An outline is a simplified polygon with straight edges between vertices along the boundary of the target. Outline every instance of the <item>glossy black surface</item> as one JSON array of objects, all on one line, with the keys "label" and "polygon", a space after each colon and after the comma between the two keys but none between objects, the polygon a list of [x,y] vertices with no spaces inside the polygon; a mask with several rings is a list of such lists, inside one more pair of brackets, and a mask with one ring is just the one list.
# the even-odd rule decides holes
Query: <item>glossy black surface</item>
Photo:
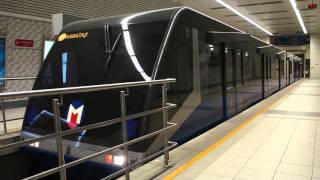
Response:
[{"label": "glossy black surface", "polygon": [[[171,122],[187,114],[178,124],[178,128],[170,135],[171,139],[181,142],[195,136],[237,114],[262,99],[271,95],[277,91],[299,79],[299,63],[286,53],[279,55],[280,50],[238,30],[186,8],[174,8],[130,16],[120,16],[102,19],[85,21],[70,24],[61,33],[69,33],[88,32],[88,37],[81,39],[70,39],[55,42],[42,67],[33,89],[40,89],[110,83],[139,81],[154,77],[155,79],[176,78],[177,82],[170,86],[168,93],[169,102],[176,103],[179,107],[169,113]],[[104,92],[69,95],[64,96],[64,103],[60,110],[63,119],[67,119],[68,109],[73,105],[79,107],[84,104],[83,116],[79,126],[95,123],[120,116],[119,91]],[[23,131],[39,134],[46,134],[53,131],[52,97],[42,97],[40,98],[31,98],[28,105],[23,126]],[[127,98],[127,114],[138,113],[161,105],[160,85],[151,87],[130,89],[130,94]],[[122,142],[122,133],[121,124],[105,127],[71,136],[66,138],[79,142],[84,142],[96,145],[109,147]],[[162,118],[161,113],[139,119],[133,119],[128,122],[129,132],[129,140],[155,130],[162,126]],[[156,144],[161,148],[162,144],[156,137],[134,146],[129,150],[144,152]],[[131,17],[126,30],[121,23],[126,17]],[[63,59],[66,52],[68,57],[67,64]],[[68,124],[64,123],[63,129],[69,129]],[[127,39],[129,31],[130,41]],[[109,50],[114,46],[114,51]],[[130,52],[130,46],[134,54]]]}]

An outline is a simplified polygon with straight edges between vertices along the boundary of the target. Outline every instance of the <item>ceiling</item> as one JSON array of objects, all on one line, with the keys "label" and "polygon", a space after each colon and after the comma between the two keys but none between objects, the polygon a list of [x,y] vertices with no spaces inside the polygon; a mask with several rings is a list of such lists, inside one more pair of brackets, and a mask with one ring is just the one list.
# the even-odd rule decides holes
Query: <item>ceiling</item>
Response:
[{"label": "ceiling", "polygon": [[[303,34],[297,18],[291,5],[289,0],[223,0],[228,4],[255,22],[276,35]],[[214,0],[175,0],[181,4],[203,12],[246,32],[254,34],[257,36],[263,36],[267,34],[245,20],[238,16],[228,9],[225,8]],[[316,33],[320,33],[320,0],[313,0],[314,3],[318,3],[318,8],[310,10],[308,8],[308,4],[312,2],[312,0],[296,0],[299,9],[306,27],[309,34]]]},{"label": "ceiling", "polygon": [[157,9],[166,8],[180,5],[176,2],[171,1],[173,0],[109,0],[96,0],[92,1],[84,0],[31,0],[0,0],[0,14],[11,13],[25,15],[42,18],[51,19],[51,14],[62,13],[79,17],[84,18],[89,18],[106,17],[120,14],[124,14]]},{"label": "ceiling", "polygon": [[[0,12],[8,12],[50,19],[52,14],[61,13],[87,18],[92,18],[109,16],[119,14],[130,13],[140,11],[170,7],[182,5],[187,6],[200,11],[238,28],[246,32],[254,34],[259,37],[268,35],[267,34],[221,5],[214,0],[129,0],[131,1],[123,0],[102,0],[90,1],[90,3],[85,0],[71,0],[67,1],[61,0],[35,0],[31,1],[27,0],[0,0]],[[283,35],[301,33],[302,31],[292,7],[291,6],[289,0],[223,0],[227,3],[272,33]],[[318,9],[310,10],[306,7],[312,0],[296,0],[306,26],[308,33],[320,33],[320,0],[313,0],[315,4],[318,3]]]}]

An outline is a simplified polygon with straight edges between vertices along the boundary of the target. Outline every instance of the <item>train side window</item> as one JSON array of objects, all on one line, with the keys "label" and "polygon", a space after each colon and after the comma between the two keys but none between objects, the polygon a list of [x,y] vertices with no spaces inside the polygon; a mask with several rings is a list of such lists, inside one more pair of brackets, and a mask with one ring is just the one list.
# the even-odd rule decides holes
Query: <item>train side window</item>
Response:
[{"label": "train side window", "polygon": [[61,55],[61,72],[62,84],[65,86],[76,86],[78,83],[78,79],[79,75],[78,74],[78,70],[79,62],[76,61],[76,58],[73,52],[71,51],[67,51],[69,52],[63,52]]},{"label": "train side window", "polygon": [[67,80],[67,66],[68,58],[68,54],[69,53],[66,52],[62,53],[62,81],[64,85],[66,84]]}]

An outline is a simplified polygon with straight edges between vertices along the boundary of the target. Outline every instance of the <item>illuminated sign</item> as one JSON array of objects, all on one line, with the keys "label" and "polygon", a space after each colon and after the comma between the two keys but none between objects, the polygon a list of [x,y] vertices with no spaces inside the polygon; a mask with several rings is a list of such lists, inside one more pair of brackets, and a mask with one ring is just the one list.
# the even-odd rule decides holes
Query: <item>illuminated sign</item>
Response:
[{"label": "illuminated sign", "polygon": [[84,105],[82,105],[77,108],[76,108],[71,104],[70,104],[67,116],[67,124],[71,130],[72,129],[78,127],[78,126],[81,122],[81,120],[84,108]]},{"label": "illuminated sign", "polygon": [[313,3],[309,4],[308,5],[308,9],[313,9],[317,8],[317,4]]},{"label": "illuminated sign", "polygon": [[34,41],[33,40],[23,39],[15,39],[15,46],[18,47],[26,47],[30,48],[34,46]]},{"label": "illuminated sign", "polygon": [[64,33],[60,35],[59,34],[58,41],[62,42],[61,41],[69,39],[78,39],[82,38],[84,39],[88,36],[88,32],[81,32],[77,33],[74,33],[70,34]]}]

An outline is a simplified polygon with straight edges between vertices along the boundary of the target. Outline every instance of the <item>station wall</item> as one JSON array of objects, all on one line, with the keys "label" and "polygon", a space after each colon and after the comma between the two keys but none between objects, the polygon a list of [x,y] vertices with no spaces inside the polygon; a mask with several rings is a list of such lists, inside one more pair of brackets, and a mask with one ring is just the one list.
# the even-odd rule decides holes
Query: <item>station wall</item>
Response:
[{"label": "station wall", "polygon": [[[17,18],[18,17],[0,16],[0,36],[5,37],[6,41],[6,48],[5,71],[5,77],[17,77],[36,76],[38,72],[40,66],[42,62],[42,56],[43,46],[44,40],[50,38],[51,34],[51,23],[27,19]],[[27,80],[25,81],[9,81],[5,83],[4,91],[8,92],[26,90],[30,90],[32,86],[33,80]],[[15,47],[15,39],[24,39],[33,40],[33,47],[28,48],[26,47]]]}]

